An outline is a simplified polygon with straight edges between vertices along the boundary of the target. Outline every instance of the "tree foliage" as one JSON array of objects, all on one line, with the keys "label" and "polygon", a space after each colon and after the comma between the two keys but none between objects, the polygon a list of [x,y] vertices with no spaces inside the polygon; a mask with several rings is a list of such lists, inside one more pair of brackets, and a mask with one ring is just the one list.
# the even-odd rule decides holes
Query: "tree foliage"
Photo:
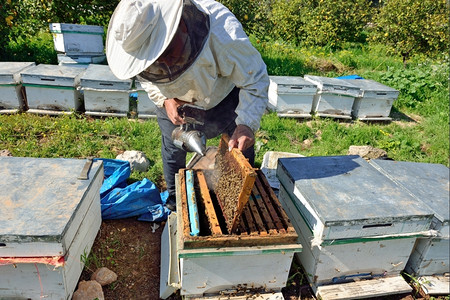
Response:
[{"label": "tree foliage", "polygon": [[448,18],[449,14],[446,0],[387,0],[380,10],[375,19],[376,26],[372,36],[372,41],[389,45],[395,53],[401,54],[405,62],[412,54],[422,53],[428,56],[449,50],[449,31]]}]

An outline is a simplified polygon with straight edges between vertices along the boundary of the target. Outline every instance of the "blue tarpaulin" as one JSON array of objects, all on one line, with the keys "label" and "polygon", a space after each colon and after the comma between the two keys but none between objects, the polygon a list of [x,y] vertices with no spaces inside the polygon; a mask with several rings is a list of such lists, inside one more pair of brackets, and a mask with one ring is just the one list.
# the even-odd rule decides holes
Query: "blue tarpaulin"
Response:
[{"label": "blue tarpaulin", "polygon": [[139,216],[138,220],[145,221],[151,221],[158,222],[166,219],[170,212],[165,206],[161,196],[155,184],[146,178],[128,185],[127,180],[131,174],[131,170],[129,162],[120,160],[110,159],[93,159],[103,161],[105,178],[100,191],[102,219],[118,219]]},{"label": "blue tarpaulin", "polygon": [[352,80],[357,79],[364,79],[364,78],[358,75],[347,75],[343,76],[335,77],[338,79],[348,79]]}]

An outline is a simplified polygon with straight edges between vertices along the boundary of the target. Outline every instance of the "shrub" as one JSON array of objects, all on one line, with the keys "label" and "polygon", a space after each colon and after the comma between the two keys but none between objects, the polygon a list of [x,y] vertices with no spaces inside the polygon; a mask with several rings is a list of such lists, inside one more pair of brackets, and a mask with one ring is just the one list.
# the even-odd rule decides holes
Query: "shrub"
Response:
[{"label": "shrub", "polygon": [[423,53],[429,56],[438,54],[448,50],[449,44],[449,40],[448,11],[446,5],[446,0],[387,0],[381,8],[379,13],[375,19],[375,28],[372,33],[371,41],[384,43],[390,46],[393,53],[399,54],[403,57],[404,63],[414,54]]}]

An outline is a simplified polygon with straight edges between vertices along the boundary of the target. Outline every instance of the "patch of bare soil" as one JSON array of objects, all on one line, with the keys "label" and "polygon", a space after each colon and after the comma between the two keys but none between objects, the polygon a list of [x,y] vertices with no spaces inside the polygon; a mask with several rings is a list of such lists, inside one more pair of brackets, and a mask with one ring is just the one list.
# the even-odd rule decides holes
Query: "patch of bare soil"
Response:
[{"label": "patch of bare soil", "polygon": [[[91,275],[97,268],[106,267],[118,274],[118,281],[103,287],[105,299],[159,299],[161,234],[165,223],[154,223],[138,221],[134,218],[115,220],[104,220],[91,250],[91,254],[85,262],[86,266],[79,280],[90,280]],[[290,270],[288,285],[282,291],[285,300],[316,299],[307,281],[307,277],[300,265],[294,262]],[[411,300],[416,299],[430,299],[425,295],[413,292],[409,294],[395,295],[373,299]],[[182,296],[173,294],[168,300],[180,300]]]}]

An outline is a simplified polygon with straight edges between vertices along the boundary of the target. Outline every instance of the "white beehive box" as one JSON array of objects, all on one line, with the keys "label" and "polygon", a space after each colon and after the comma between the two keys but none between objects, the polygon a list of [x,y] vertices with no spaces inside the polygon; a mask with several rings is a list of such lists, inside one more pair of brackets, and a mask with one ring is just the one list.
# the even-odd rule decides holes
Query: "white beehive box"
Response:
[{"label": "white beehive box", "polygon": [[270,76],[269,95],[268,93],[269,101],[269,108],[277,112],[278,116],[283,116],[305,118],[311,117],[312,105],[317,89],[316,85],[300,77],[286,76]]},{"label": "white beehive box", "polygon": [[176,218],[180,218],[179,213],[170,215],[161,239],[161,270],[160,297],[164,299],[168,297],[179,288],[181,295],[188,298],[197,297],[203,297],[207,295],[218,295],[222,292],[235,289],[239,287],[251,289],[253,293],[257,289],[261,294],[261,288],[268,293],[276,293],[286,286],[290,268],[295,252],[301,251],[302,246],[297,244],[285,245],[268,245],[264,246],[211,248],[184,249],[182,238],[182,226]]},{"label": "white beehive box", "polygon": [[389,116],[393,103],[397,98],[399,94],[399,91],[387,86],[372,80],[361,79],[349,80],[348,79],[343,81],[345,81],[354,85],[360,88],[361,92],[359,96],[355,98],[352,109],[352,114],[353,118],[361,120],[392,120]]},{"label": "white beehive box", "polygon": [[[298,257],[308,275],[308,279],[319,296],[321,286],[342,283],[356,279],[396,278],[401,281],[400,273],[404,268],[412,251],[417,237],[428,231],[433,215],[431,211],[424,207],[418,200],[401,189],[392,181],[359,156],[334,156],[326,157],[279,158],[277,173],[281,184],[279,198],[299,235],[299,241],[303,246],[303,250]],[[404,288],[401,292],[407,291],[410,287],[404,281]],[[376,291],[371,291],[370,296],[377,296]]]},{"label": "white beehive box", "polygon": [[78,89],[81,75],[85,70],[85,68],[77,68],[55,65],[41,64],[28,69],[21,73],[23,84],[26,88],[28,107],[28,112],[32,113],[47,114],[53,114],[70,113],[82,109],[82,95]]},{"label": "white beehive box", "polygon": [[91,64],[86,70],[84,74],[81,78],[80,86],[84,94],[84,102],[86,114],[90,115],[105,116],[112,116],[125,117],[128,115],[130,108],[130,97],[132,82],[132,80],[120,80],[115,76],[107,65],[101,65]]},{"label": "white beehive box", "polygon": [[360,95],[360,88],[341,79],[309,75],[304,75],[306,80],[315,84],[318,89],[312,105],[312,109],[315,114],[322,117],[327,117],[347,119],[351,119],[351,115],[354,99]]},{"label": "white beehive box", "polygon": [[68,55],[100,55],[104,53],[103,39],[104,31],[103,26],[56,23],[49,23],[50,31],[53,35],[54,47],[57,52],[65,53]]},{"label": "white beehive box", "polygon": [[137,79],[135,82],[138,96],[137,97],[137,109],[138,117],[141,118],[152,118],[156,117],[156,112],[157,108],[154,102],[149,98],[148,94],[144,89],[141,84]]},{"label": "white beehive box", "polygon": [[25,90],[22,85],[22,80],[20,74],[20,72],[25,70],[35,65],[35,62],[0,62],[0,113],[7,113],[16,112],[22,110],[26,110],[26,103]]},{"label": "white beehive box", "polygon": [[434,212],[434,216],[430,229],[437,231],[434,236],[418,238],[413,252],[406,266],[406,271],[415,276],[420,276],[443,275],[450,272],[450,245],[449,241],[450,237],[449,230],[450,222],[449,183],[449,168],[443,165],[437,164],[406,162],[397,162],[378,160],[372,160],[371,164],[385,174],[409,193],[415,197]]},{"label": "white beehive box", "polygon": [[88,174],[88,179],[82,180],[77,178],[85,167],[86,160],[79,159],[6,157],[0,157],[1,173],[2,173],[0,202],[2,209],[0,216],[0,299],[15,299],[70,299],[77,284],[84,266],[83,256],[87,258],[101,224],[100,191],[103,180],[103,166],[101,161],[94,162]]}]

